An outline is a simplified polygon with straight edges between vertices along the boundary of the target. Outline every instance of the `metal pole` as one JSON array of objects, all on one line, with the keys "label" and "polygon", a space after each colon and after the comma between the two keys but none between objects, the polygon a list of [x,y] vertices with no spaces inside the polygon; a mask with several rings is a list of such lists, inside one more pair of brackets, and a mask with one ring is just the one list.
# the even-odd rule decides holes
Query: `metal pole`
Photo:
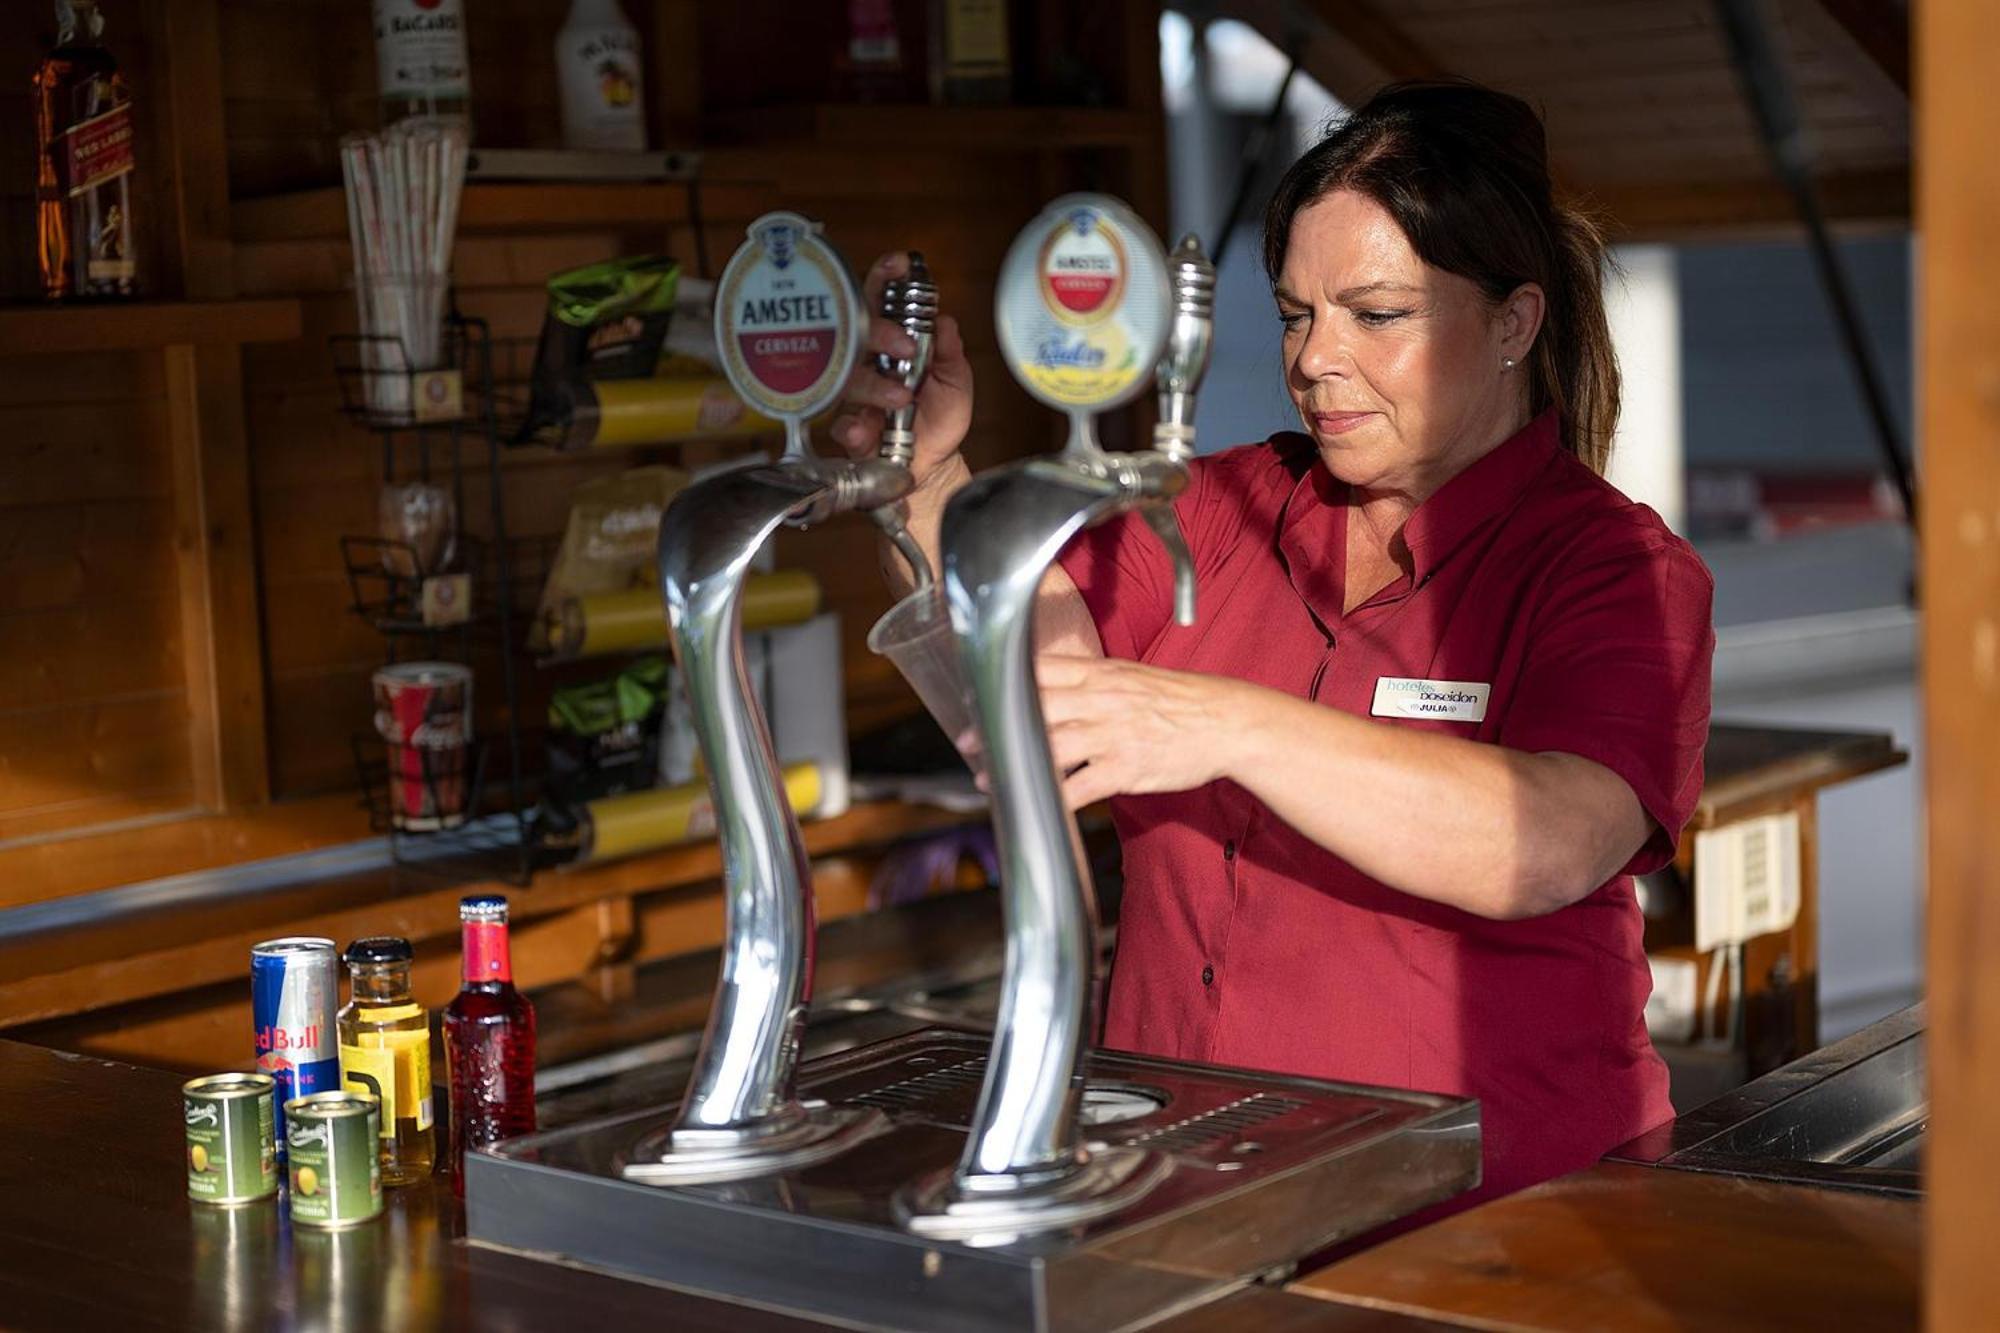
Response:
[{"label": "metal pole", "polygon": [[1840,262],[1814,188],[1810,164],[1782,64],[1756,0],[1717,0],[1717,10],[1772,162],[1806,230],[1817,276],[1832,310],[1842,346],[1863,397],[1879,451],[1902,500],[1908,522],[1916,529],[1917,499],[1911,468],[1849,283]]}]

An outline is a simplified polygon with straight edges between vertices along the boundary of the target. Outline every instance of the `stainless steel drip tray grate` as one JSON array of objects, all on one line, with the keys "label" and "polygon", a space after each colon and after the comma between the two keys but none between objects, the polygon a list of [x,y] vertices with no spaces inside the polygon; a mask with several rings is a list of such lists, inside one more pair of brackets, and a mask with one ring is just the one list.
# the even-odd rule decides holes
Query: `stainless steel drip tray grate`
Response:
[{"label": "stainless steel drip tray grate", "polygon": [[[1195,1151],[1208,1144],[1225,1139],[1241,1147],[1240,1137],[1245,1131],[1304,1107],[1305,1103],[1297,1099],[1261,1092],[1255,1092],[1219,1107],[1197,1113],[1126,1139],[1126,1144],[1182,1153]],[[1364,1112],[1365,1118],[1372,1118],[1375,1112]]]},{"label": "stainless steel drip tray grate", "polygon": [[1171,1171],[1149,1195],[1109,1219],[1064,1232],[967,1242],[919,1238],[898,1227],[892,1203],[899,1188],[957,1161],[984,1075],[987,1036],[934,1028],[814,1061],[800,1071],[802,1096],[880,1109],[891,1117],[889,1131],[831,1162],[734,1184],[664,1188],[625,1181],[618,1173],[635,1142],[671,1118],[672,1107],[654,1108],[526,1137],[468,1157],[468,1232],[475,1241],[544,1254],[786,1310],[890,1328],[1111,1329],[1130,1327],[1469,1188],[1479,1180],[1477,1105],[1463,1099],[1283,1077],[1100,1052],[1088,1060],[1084,1138],[1093,1143],[1138,1145],[1171,1154]]},{"label": "stainless steel drip tray grate", "polygon": [[983,1080],[986,1060],[982,1054],[944,1067],[929,1069],[893,1083],[854,1094],[847,1100],[891,1112],[948,1119],[957,1124],[965,1123],[961,1105],[968,1092],[975,1097]]}]

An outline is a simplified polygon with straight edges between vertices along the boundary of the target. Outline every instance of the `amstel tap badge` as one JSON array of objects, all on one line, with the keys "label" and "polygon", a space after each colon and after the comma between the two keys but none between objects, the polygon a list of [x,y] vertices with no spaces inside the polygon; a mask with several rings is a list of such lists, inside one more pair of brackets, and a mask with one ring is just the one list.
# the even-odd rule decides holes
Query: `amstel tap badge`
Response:
[{"label": "amstel tap badge", "polygon": [[831,405],[846,384],[859,355],[862,315],[859,293],[838,254],[823,239],[816,224],[793,212],[773,212],[758,218],[748,229],[748,238],[732,257],[718,282],[714,312],[716,341],[728,380],[741,398],[767,416],[799,423]]},{"label": "amstel tap badge", "polygon": [[1055,200],[1019,234],[1002,265],[996,292],[996,319],[1003,355],[1021,384],[1047,405],[1070,412],[1096,413],[1121,405],[1150,387],[1170,319],[1170,297],[1164,254],[1150,230],[1125,204],[1107,196],[1078,194]]}]

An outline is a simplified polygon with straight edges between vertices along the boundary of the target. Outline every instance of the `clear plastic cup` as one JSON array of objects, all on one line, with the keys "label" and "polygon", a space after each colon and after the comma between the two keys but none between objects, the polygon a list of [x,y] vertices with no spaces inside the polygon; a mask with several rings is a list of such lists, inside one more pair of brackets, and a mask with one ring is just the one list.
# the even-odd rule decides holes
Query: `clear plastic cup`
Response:
[{"label": "clear plastic cup", "polygon": [[868,649],[890,660],[958,749],[976,777],[984,777],[983,753],[974,719],[973,699],[963,671],[948,612],[939,589],[921,589],[898,602],[875,623],[867,637]]}]

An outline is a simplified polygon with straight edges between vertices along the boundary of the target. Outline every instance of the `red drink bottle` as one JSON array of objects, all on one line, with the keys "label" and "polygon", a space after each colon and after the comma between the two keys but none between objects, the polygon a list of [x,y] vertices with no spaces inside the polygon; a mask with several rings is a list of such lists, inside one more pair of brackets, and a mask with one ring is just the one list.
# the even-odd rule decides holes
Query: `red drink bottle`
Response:
[{"label": "red drink bottle", "polygon": [[463,987],[444,1012],[443,1030],[450,1091],[450,1162],[455,1194],[464,1197],[464,1155],[468,1148],[531,1132],[536,1128],[534,1092],[536,1029],[532,1004],[513,986],[508,942],[507,899],[499,894],[469,896],[461,900]]}]

